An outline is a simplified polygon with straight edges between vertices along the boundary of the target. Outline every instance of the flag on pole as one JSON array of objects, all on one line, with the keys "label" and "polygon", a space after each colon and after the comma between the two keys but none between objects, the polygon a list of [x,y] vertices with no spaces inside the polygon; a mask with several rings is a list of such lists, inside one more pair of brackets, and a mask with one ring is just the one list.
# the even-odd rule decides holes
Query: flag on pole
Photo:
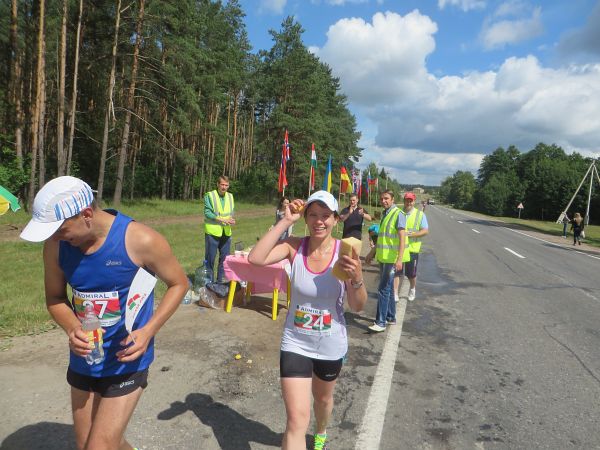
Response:
[{"label": "flag on pole", "polygon": [[367,176],[366,182],[365,184],[365,188],[367,195],[369,192],[369,187],[372,183],[371,182],[370,171],[368,171]]},{"label": "flag on pole", "polygon": [[315,148],[314,143],[312,144],[311,157],[310,163],[311,169],[310,167],[310,172],[309,191],[313,191],[315,188],[315,172],[317,165],[317,160]]},{"label": "flag on pole", "polygon": [[356,193],[360,202],[361,192],[362,194],[361,183],[361,172],[360,170],[355,168],[352,172],[353,192]]},{"label": "flag on pole", "polygon": [[287,178],[286,176],[287,162],[290,158],[290,152],[288,138],[288,133],[287,128],[285,132],[284,143],[282,149],[282,153],[280,167],[278,183],[278,191],[283,192],[288,184]]},{"label": "flag on pole", "polygon": [[347,172],[345,167],[343,166],[341,167],[340,182],[340,193],[352,193],[352,184],[350,183],[350,179]]},{"label": "flag on pole", "polygon": [[290,158],[290,150],[288,138],[288,130],[286,129],[285,131],[283,149],[285,156],[286,163]]},{"label": "flag on pole", "polygon": [[332,184],[332,173],[331,175],[332,167],[332,158],[330,154],[329,157],[325,174],[322,190],[324,190],[328,192],[331,192]]}]

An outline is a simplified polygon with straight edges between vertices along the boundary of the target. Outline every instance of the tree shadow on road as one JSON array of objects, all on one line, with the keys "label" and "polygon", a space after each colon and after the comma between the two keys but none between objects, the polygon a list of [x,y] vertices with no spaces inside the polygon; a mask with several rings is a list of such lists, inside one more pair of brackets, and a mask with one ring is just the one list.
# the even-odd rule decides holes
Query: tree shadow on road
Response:
[{"label": "tree shadow on road", "polygon": [[192,411],[202,423],[212,428],[215,436],[222,450],[251,450],[250,442],[254,442],[275,447],[280,447],[282,440],[283,434],[274,432],[264,424],[247,418],[224,404],[215,401],[207,394],[194,393],[187,395],[185,402],[176,401],[172,403],[169,409],[160,412],[157,416],[159,420],[169,420],[188,411]]},{"label": "tree shadow on road", "polygon": [[39,423],[25,426],[11,434],[0,444],[0,450],[76,450],[75,439],[72,425],[48,422],[41,422]]}]

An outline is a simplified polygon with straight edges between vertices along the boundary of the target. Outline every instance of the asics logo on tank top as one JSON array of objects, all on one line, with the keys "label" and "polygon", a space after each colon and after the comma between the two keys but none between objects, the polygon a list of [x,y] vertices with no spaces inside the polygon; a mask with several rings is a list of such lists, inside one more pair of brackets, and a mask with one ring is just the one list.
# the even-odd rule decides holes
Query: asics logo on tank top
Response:
[{"label": "asics logo on tank top", "polygon": [[122,265],[122,261],[118,260],[109,260],[111,259],[107,260],[105,264],[107,267],[110,266],[120,266]]}]

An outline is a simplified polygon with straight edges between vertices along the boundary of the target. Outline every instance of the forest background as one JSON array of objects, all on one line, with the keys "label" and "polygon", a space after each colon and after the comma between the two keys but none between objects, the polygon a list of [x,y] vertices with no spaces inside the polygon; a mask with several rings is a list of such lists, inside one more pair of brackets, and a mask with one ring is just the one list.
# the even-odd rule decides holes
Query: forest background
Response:
[{"label": "forest background", "polygon": [[[330,68],[309,51],[302,41],[303,27],[292,17],[285,18],[279,30],[271,30],[272,48],[252,51],[245,29],[244,12],[238,1],[190,0],[93,0],[0,0],[0,103],[0,184],[18,195],[27,204],[46,181],[58,175],[69,174],[83,178],[99,191],[97,196],[118,206],[123,198],[197,199],[215,186],[216,178],[223,173],[232,179],[231,190],[239,200],[271,202],[278,196],[277,186],[284,134],[288,129],[291,158],[287,163],[288,195],[302,197],[308,193],[311,147],[314,143],[317,153],[317,190],[323,178],[329,154],[333,161],[333,191],[338,192],[340,166],[355,167],[362,155],[356,121]],[[496,215],[516,215],[516,206],[523,202],[523,218],[555,219],[565,207],[592,161],[576,153],[568,155],[559,147],[542,143],[523,154],[517,147],[500,148],[483,158],[477,177],[469,172],[458,172],[446,179],[439,190],[428,188],[430,194],[456,206]],[[368,174],[379,179],[378,188],[386,187],[398,191],[415,187],[390,178],[375,162],[362,162],[364,182]],[[587,187],[577,195],[571,211],[586,212]],[[600,216],[598,190],[592,193],[591,218]]]}]

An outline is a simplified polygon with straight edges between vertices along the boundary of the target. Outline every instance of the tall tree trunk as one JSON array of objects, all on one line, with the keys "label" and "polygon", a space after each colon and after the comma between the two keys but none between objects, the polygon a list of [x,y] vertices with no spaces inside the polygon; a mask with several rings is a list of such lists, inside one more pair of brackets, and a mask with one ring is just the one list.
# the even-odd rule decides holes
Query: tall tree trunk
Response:
[{"label": "tall tree trunk", "polygon": [[63,0],[63,5],[59,57],[59,67],[57,117],[57,141],[56,145],[57,155],[57,173],[59,177],[66,173],[66,163],[67,159],[64,146],[64,118],[65,98],[66,44],[67,24],[68,4],[68,0]]},{"label": "tall tree trunk", "polygon": [[130,192],[129,197],[132,201],[134,197],[135,178],[136,172],[136,167],[137,155],[141,149],[142,145],[143,138],[141,133],[136,140],[136,145],[133,146],[133,151],[131,163],[131,181]]},{"label": "tall tree trunk", "polygon": [[224,154],[223,175],[225,175],[231,163],[230,157],[229,140],[231,125],[231,99],[228,93],[227,100],[227,121],[226,140]]},{"label": "tall tree trunk", "polygon": [[39,8],[37,48],[36,88],[36,93],[34,105],[32,113],[31,142],[31,168],[28,193],[28,204],[30,211],[32,207],[36,189],[36,177],[38,154],[38,146],[40,114],[41,104],[40,98],[42,89],[43,79],[42,73],[44,69],[43,61],[44,37],[45,0],[39,0]]},{"label": "tall tree trunk", "polygon": [[249,165],[252,165],[253,159],[253,145],[254,125],[255,119],[254,115],[255,113],[254,106],[252,106],[251,109],[250,122],[249,127],[250,129],[248,138],[249,148]]},{"label": "tall tree trunk", "polygon": [[144,17],[144,12],[145,0],[139,0],[139,9],[136,27],[136,36],[133,57],[133,61],[130,84],[126,100],[126,111],[125,120],[119,155],[119,160],[117,170],[117,177],[115,185],[115,191],[113,197],[113,203],[117,208],[120,204],[123,186],[124,171],[127,154],[129,136],[132,112],[134,105],[134,98],[137,74],[139,51],[141,43],[142,24]]},{"label": "tall tree trunk", "polygon": [[103,137],[100,160],[99,174],[97,188],[97,195],[98,201],[101,201],[103,197],[103,189],[105,173],[106,155],[107,155],[110,118],[111,109],[113,100],[113,94],[115,82],[116,59],[120,21],[121,5],[121,0],[117,0],[115,27],[112,51],[112,59],[108,90],[104,124]]},{"label": "tall tree trunk", "polygon": [[19,170],[23,168],[23,149],[22,136],[23,116],[21,108],[21,93],[22,89],[21,68],[21,56],[19,48],[18,35],[18,4],[17,0],[11,0],[10,44],[12,57],[11,59],[12,69],[10,74],[9,103],[13,110],[14,118],[15,146],[15,153]]},{"label": "tall tree trunk", "polygon": [[66,174],[69,175],[71,170],[74,136],[77,101],[78,68],[79,64],[79,54],[81,42],[81,26],[83,10],[83,0],[80,0],[79,5],[78,21],[76,34],[74,64],[73,83],[72,90],[71,107],[69,121],[69,132],[67,156],[66,170]]},{"label": "tall tree trunk", "polygon": [[233,136],[230,156],[231,164],[230,175],[237,178],[238,166],[238,157],[236,153],[237,137],[237,126],[238,106],[239,92],[235,92],[233,99],[234,103],[233,116]]},{"label": "tall tree trunk", "polygon": [[42,80],[41,85],[41,92],[39,96],[40,100],[38,131],[38,146],[39,168],[38,178],[40,188],[45,184],[45,154],[46,108],[46,82],[45,65],[46,43],[45,45],[45,38],[42,43],[42,67],[41,76]]}]

